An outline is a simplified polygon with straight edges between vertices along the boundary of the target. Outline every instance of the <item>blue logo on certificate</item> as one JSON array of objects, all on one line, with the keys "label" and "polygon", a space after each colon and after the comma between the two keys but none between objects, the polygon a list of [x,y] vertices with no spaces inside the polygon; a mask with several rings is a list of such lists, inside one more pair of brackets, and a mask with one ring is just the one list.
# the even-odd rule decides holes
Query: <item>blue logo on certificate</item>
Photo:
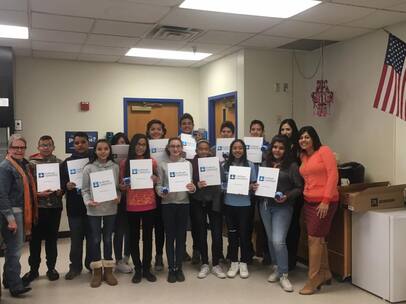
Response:
[{"label": "blue logo on certificate", "polygon": [[200,172],[206,172],[206,171],[205,167],[200,167]]},{"label": "blue logo on certificate", "polygon": [[70,174],[76,174],[76,169],[70,169]]},{"label": "blue logo on certificate", "polygon": [[93,187],[96,188],[100,187],[100,186],[99,182],[93,182]]},{"label": "blue logo on certificate", "polygon": [[233,174],[231,174],[230,177],[230,179],[235,180],[235,177],[237,177]]},{"label": "blue logo on certificate", "polygon": [[175,172],[170,172],[170,177],[175,177]]},{"label": "blue logo on certificate", "polygon": [[219,151],[221,151],[223,147],[222,146],[218,146],[217,149]]},{"label": "blue logo on certificate", "polygon": [[259,176],[259,181],[264,181],[264,176]]},{"label": "blue logo on certificate", "polygon": [[187,146],[187,141],[182,141],[183,146]]},{"label": "blue logo on certificate", "polygon": [[44,173],[38,173],[38,177],[40,178],[44,178],[45,174],[44,176]]},{"label": "blue logo on certificate", "polygon": [[151,153],[156,153],[157,152],[156,148],[152,148],[151,151]]},{"label": "blue logo on certificate", "polygon": [[250,149],[250,145],[246,145],[246,149],[249,150]]},{"label": "blue logo on certificate", "polygon": [[138,170],[136,169],[132,169],[132,174],[138,174]]}]

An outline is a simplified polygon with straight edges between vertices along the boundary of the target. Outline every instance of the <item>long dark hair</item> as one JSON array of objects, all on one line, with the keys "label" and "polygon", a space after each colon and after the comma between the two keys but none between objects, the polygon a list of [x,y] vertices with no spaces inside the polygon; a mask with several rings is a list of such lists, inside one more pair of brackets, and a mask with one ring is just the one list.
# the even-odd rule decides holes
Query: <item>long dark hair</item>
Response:
[{"label": "long dark hair", "polygon": [[114,135],[111,140],[111,145],[116,145],[120,138],[123,138],[126,144],[129,144],[129,140],[126,134],[122,132],[119,132],[115,134]]},{"label": "long dark hair", "polygon": [[147,135],[148,139],[151,139],[151,137],[149,133],[149,131],[153,124],[160,124],[163,132],[162,138],[164,138],[167,132],[167,130],[165,125],[161,120],[155,119],[153,119],[149,121],[146,126],[146,137]]},{"label": "long dark hair", "polygon": [[146,143],[146,150],[143,156],[144,159],[148,159],[151,158],[150,155],[150,151],[148,139],[146,135],[139,133],[133,136],[130,142],[129,147],[128,154],[125,165],[125,172],[127,177],[130,176],[130,160],[136,159],[137,155],[136,154],[136,146],[141,139],[145,139]]},{"label": "long dark hair", "polygon": [[290,145],[288,137],[284,135],[277,135],[273,137],[271,141],[269,150],[266,159],[266,165],[267,167],[271,167],[275,164],[274,163],[279,161],[280,160],[276,160],[272,152],[273,145],[276,143],[281,143],[284,147],[285,151],[281,160],[280,161],[280,168],[283,169],[289,168],[289,167],[293,160],[292,159],[290,155]]},{"label": "long dark hair", "polygon": [[111,161],[115,160],[113,158],[112,149],[110,144],[108,140],[104,139],[99,139],[95,144],[93,149],[92,150],[90,158],[89,163],[92,163],[98,159],[96,152],[98,144],[102,143],[106,143],[108,146],[110,151],[108,156],[107,161],[111,160]]},{"label": "long dark hair", "polygon": [[282,126],[285,124],[287,124],[291,127],[292,131],[292,136],[289,138],[288,138],[291,142],[292,144],[297,143],[298,139],[298,129],[296,124],[294,120],[290,118],[289,118],[282,120],[279,127],[278,135],[282,135],[281,132]]},{"label": "long dark hair", "polygon": [[235,139],[230,145],[230,147],[229,156],[224,165],[224,168],[228,171],[230,166],[232,165],[235,160],[235,158],[232,152],[232,149],[234,145],[238,142],[242,144],[243,148],[243,152],[244,152],[241,158],[241,160],[243,164],[243,166],[248,167],[249,165],[247,158],[247,155],[246,146],[243,140],[239,139]]},{"label": "long dark hair", "polygon": [[299,138],[306,132],[308,133],[311,138],[313,142],[313,147],[314,151],[317,151],[322,145],[319,136],[316,131],[312,126],[304,126],[299,130],[298,137]]}]

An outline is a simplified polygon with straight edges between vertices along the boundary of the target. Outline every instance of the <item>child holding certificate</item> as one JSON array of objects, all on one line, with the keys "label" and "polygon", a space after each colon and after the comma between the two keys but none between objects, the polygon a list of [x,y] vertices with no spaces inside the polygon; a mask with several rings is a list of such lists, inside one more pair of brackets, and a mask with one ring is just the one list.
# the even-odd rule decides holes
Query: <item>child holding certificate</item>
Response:
[{"label": "child holding certificate", "polygon": [[189,193],[194,193],[196,189],[195,185],[191,182],[184,184],[185,191],[175,192],[170,192],[169,185],[169,179],[168,174],[176,174],[168,171],[168,164],[186,163],[190,172],[180,172],[179,174],[184,176],[188,173],[192,176],[192,164],[182,157],[183,148],[181,141],[177,136],[169,139],[166,151],[168,156],[168,159],[159,163],[158,168],[158,174],[159,178],[156,187],[157,194],[162,198],[162,213],[166,237],[166,249],[169,271],[167,281],[171,283],[180,282],[184,281],[185,279],[182,269],[182,263],[185,253],[187,225],[189,214]]},{"label": "child holding certificate", "polygon": [[[127,182],[127,184],[123,182],[120,185],[120,190],[125,191],[126,195],[126,205],[129,228],[130,251],[135,268],[135,272],[131,282],[136,283],[141,283],[142,276],[152,283],[156,281],[155,275],[151,273],[152,247],[152,232],[155,219],[156,199],[153,187],[144,189],[131,189]],[[120,162],[120,179],[131,176],[131,172],[130,161],[138,159],[151,159],[149,146],[147,136],[143,134],[135,134],[131,140],[127,159]],[[150,177],[156,185],[157,179],[156,173],[157,165],[156,160],[152,159],[152,169],[155,174]],[[142,235],[143,247],[142,262],[140,256],[140,250],[139,246],[141,225],[142,225]]]},{"label": "child holding certificate", "polygon": [[192,161],[193,171],[193,182],[197,187],[196,192],[191,195],[191,218],[193,227],[195,227],[195,231],[202,259],[202,264],[197,278],[205,278],[210,272],[208,257],[207,232],[207,217],[209,217],[209,221],[212,238],[212,273],[219,278],[227,278],[219,262],[222,255],[222,200],[221,185],[216,185],[208,186],[206,181],[199,178],[199,158],[205,158],[211,156],[209,141],[202,140],[197,143],[196,156]]},{"label": "child holding certificate", "polygon": [[[117,193],[103,193],[107,196],[117,198],[105,201],[94,201],[95,190],[103,188],[113,183],[113,190],[118,188],[119,169],[118,165],[114,162],[111,147],[108,141],[101,139],[96,142],[90,162],[84,167],[83,174],[82,194],[87,210],[91,240],[92,261],[90,265],[93,273],[90,285],[92,287],[99,287],[103,279],[109,285],[113,286],[119,284],[113,273],[114,262],[112,258],[112,236],[114,229],[118,202]],[[111,170],[115,181],[112,181],[106,177],[100,178],[100,181],[95,181],[91,182],[91,174],[96,173],[103,172],[107,175]],[[100,247],[101,239],[103,234],[103,261]]]},{"label": "child holding certificate", "polygon": [[282,289],[288,292],[292,292],[293,288],[288,278],[288,253],[286,243],[286,238],[290,224],[293,211],[293,206],[297,198],[301,195],[303,188],[303,182],[299,172],[297,163],[293,161],[290,155],[290,148],[287,137],[282,135],[277,135],[272,139],[269,152],[266,161],[261,165],[265,167],[279,168],[279,175],[275,198],[261,198],[259,206],[260,215],[264,224],[268,241],[268,246],[270,250],[273,264],[273,271],[268,278],[268,282],[280,282]]},{"label": "child holding certificate", "polygon": [[[231,265],[227,273],[227,277],[234,278],[239,272],[241,278],[248,278],[249,274],[247,264],[250,260],[251,256],[250,249],[250,227],[252,227],[252,207],[249,195],[226,193],[225,198],[225,212],[228,231],[229,249],[229,256],[231,261]],[[223,180],[226,184],[228,181],[228,176],[231,166],[240,167],[246,167],[250,168],[249,186],[249,190],[256,190],[256,171],[253,163],[247,160],[247,156],[245,143],[240,139],[236,139],[231,143],[229,157],[227,161],[223,165],[224,171]],[[241,248],[241,258],[239,263],[238,254],[239,245]]]}]

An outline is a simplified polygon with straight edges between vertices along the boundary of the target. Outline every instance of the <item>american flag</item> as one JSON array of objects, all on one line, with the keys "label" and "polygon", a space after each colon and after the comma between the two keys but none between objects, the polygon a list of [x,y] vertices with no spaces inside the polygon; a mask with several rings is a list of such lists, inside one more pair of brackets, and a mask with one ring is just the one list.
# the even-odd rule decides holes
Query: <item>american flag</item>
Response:
[{"label": "american flag", "polygon": [[405,60],[406,54],[406,43],[395,36],[389,33],[389,37],[385,60],[373,106],[385,112],[395,115],[401,119],[406,120],[406,102],[405,98],[406,70]]}]

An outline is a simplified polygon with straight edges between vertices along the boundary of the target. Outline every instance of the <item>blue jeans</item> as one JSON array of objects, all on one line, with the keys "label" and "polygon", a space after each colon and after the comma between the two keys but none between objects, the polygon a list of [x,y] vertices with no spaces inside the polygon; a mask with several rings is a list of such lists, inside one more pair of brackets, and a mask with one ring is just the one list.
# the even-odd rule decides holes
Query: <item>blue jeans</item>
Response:
[{"label": "blue jeans", "polygon": [[290,205],[274,205],[261,200],[259,207],[260,214],[267,234],[268,244],[273,263],[278,266],[278,271],[280,275],[288,273],[288,253],[286,243],[286,238],[289,228],[293,211],[293,207]]},{"label": "blue jeans", "polygon": [[91,229],[89,228],[88,215],[72,217],[68,216],[68,220],[71,236],[70,255],[69,253],[70,260],[70,264],[69,269],[80,273],[82,269],[83,253],[83,242],[86,237],[86,243],[85,264],[86,268],[90,269],[91,255],[91,251],[89,231]]},{"label": "blue jeans", "polygon": [[20,276],[21,272],[21,268],[20,259],[24,242],[24,231],[23,212],[14,212],[14,216],[17,224],[17,229],[16,233],[11,232],[7,227],[8,223],[4,216],[1,217],[2,222],[1,226],[2,233],[6,247],[5,252],[5,260],[3,274],[3,283],[8,285],[11,290],[15,290],[23,288],[23,284]]},{"label": "blue jeans", "polygon": [[92,261],[99,261],[102,259],[101,254],[101,250],[100,246],[101,242],[101,237],[103,234],[103,258],[106,260],[112,260],[112,246],[113,248],[112,240],[112,236],[115,226],[115,219],[116,215],[111,215],[107,216],[88,216],[89,222],[91,241],[90,239],[92,256]]}]

